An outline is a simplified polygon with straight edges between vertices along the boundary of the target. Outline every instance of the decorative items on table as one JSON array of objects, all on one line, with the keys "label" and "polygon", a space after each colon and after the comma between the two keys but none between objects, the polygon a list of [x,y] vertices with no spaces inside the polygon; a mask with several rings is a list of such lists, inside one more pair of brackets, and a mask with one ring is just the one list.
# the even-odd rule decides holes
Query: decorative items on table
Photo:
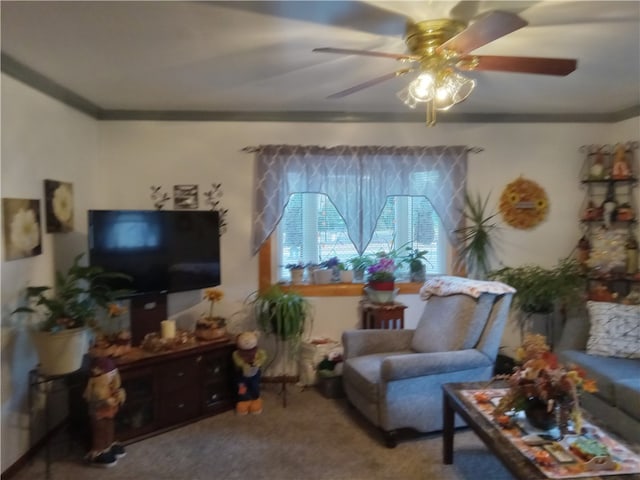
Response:
[{"label": "decorative items on table", "polygon": [[174,320],[162,320],[161,323],[161,338],[166,339],[171,339],[175,338],[176,334],[176,324]]},{"label": "decorative items on table", "polygon": [[141,342],[140,347],[147,352],[154,353],[168,352],[182,348],[196,343],[195,335],[193,333],[178,329],[177,329],[174,337],[170,338],[162,338],[160,332],[154,332],[146,334]]},{"label": "decorative items on table", "polygon": [[[115,331],[110,333],[101,331],[96,334],[94,342],[89,353],[93,356],[97,357],[102,356],[119,357],[125,355],[131,351],[131,332],[127,329],[123,329],[121,325],[118,325]],[[107,310],[107,314],[109,321],[113,321],[126,313],[127,309],[119,303],[113,302],[108,305]]]},{"label": "decorative items on table", "polygon": [[214,316],[214,307],[216,303],[221,301],[225,294],[220,289],[214,288],[209,288],[204,290],[204,299],[209,301],[209,307],[208,314],[199,319],[196,323],[195,334],[198,339],[210,341],[213,340],[222,340],[227,338],[226,319],[219,316]]},{"label": "decorative items on table", "polygon": [[562,366],[555,355],[551,352],[544,336],[535,334],[527,334],[517,353],[517,366],[511,375],[505,376],[510,388],[494,410],[493,415],[497,421],[508,412],[523,410],[532,426],[545,430],[557,424],[563,434],[568,432],[569,418],[573,421],[574,430],[579,433],[582,425],[582,420],[578,397],[582,391],[593,392],[597,391],[595,381],[585,378],[583,371],[577,368]]}]

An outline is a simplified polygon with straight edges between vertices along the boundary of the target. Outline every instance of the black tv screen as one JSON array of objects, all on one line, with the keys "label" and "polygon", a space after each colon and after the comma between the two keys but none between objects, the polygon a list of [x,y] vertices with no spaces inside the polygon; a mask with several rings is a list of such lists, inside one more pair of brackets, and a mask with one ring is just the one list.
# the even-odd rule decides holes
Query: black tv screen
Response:
[{"label": "black tv screen", "polygon": [[219,221],[217,212],[205,211],[93,210],[88,211],[89,230],[89,262],[110,271],[122,272],[132,277],[132,283],[122,282],[114,286],[120,288],[128,288],[139,294],[144,293],[178,292],[220,285]]}]

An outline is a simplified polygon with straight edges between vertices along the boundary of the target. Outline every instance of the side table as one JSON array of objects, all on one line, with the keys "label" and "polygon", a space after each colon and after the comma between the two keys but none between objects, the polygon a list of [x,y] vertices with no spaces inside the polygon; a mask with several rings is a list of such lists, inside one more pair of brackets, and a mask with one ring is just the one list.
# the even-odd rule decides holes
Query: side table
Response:
[{"label": "side table", "polygon": [[362,329],[404,329],[404,310],[408,307],[400,302],[386,303],[375,303],[368,300],[363,300],[360,302],[362,325]]}]

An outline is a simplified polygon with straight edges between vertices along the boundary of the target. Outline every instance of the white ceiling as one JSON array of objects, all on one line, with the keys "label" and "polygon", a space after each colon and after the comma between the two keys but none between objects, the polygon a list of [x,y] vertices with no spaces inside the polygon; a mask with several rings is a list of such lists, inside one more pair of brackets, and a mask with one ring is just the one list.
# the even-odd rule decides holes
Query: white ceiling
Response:
[{"label": "white ceiling", "polygon": [[406,52],[403,37],[407,17],[416,20],[451,17],[468,20],[488,10],[506,10],[519,14],[529,25],[476,50],[477,54],[577,58],[577,70],[566,77],[494,72],[472,72],[467,75],[478,80],[472,96],[439,118],[503,114],[508,118],[536,115],[550,119],[633,116],[640,113],[640,1],[429,1],[351,2],[331,1],[309,2],[193,2],[181,1],[43,2],[1,1],[3,71],[50,93],[86,106],[98,116],[117,118],[137,111],[140,117],[153,116],[153,112],[220,114],[224,112],[242,112],[246,115],[300,113],[308,115],[403,115],[410,111],[394,95],[411,80],[401,76],[337,100],[324,97],[399,68],[395,59],[312,53],[314,47],[369,49],[399,53]]}]

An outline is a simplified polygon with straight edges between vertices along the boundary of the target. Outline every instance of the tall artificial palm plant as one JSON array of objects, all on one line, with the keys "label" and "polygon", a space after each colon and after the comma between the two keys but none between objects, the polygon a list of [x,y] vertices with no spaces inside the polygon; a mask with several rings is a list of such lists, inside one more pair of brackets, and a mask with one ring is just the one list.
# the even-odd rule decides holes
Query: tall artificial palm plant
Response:
[{"label": "tall artificial palm plant", "polygon": [[465,226],[454,231],[458,236],[461,245],[456,265],[458,269],[465,267],[468,275],[473,278],[485,279],[490,269],[490,262],[491,256],[494,252],[494,244],[493,237],[497,224],[492,221],[497,213],[486,214],[490,195],[483,200],[478,193],[475,198],[465,191],[465,207],[463,214],[465,221]]}]

